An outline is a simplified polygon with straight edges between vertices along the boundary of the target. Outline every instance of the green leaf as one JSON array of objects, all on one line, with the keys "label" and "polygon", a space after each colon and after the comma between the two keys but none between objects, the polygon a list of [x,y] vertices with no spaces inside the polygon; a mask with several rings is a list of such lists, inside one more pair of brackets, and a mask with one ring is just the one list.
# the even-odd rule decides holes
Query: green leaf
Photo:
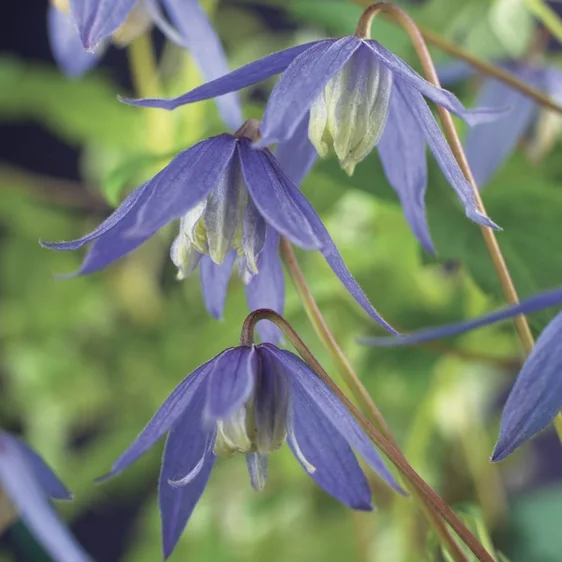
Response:
[{"label": "green leaf", "polygon": [[143,117],[140,110],[121,103],[117,100],[117,91],[113,84],[100,74],[93,73],[79,80],[72,80],[65,77],[54,68],[22,61],[15,58],[5,56],[0,58],[0,121],[36,121],[70,144],[79,145],[94,141],[114,146],[119,145],[129,146],[142,136]]}]

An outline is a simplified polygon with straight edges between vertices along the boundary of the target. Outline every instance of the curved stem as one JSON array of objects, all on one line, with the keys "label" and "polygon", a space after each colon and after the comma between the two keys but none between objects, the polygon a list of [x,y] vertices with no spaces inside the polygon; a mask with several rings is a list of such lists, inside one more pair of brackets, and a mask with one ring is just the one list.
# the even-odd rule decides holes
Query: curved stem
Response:
[{"label": "curved stem", "polygon": [[[274,322],[281,330],[304,360],[330,389],[357,420],[365,432],[373,442],[387,457],[410,484],[414,493],[434,512],[438,513],[455,531],[480,562],[494,562],[493,559],[454,512],[426,482],[417,473],[409,464],[397,447],[378,430],[358,409],[347,397],[332,380],[297,333],[287,321],[276,312],[266,309],[259,309],[249,314],[244,323],[240,340],[249,343],[257,322],[264,319]],[[456,543],[452,553],[455,559],[466,561],[466,558]]]},{"label": "curved stem", "polygon": [[[330,330],[308,286],[291,245],[285,238],[281,238],[280,245],[280,253],[303,305],[304,309],[320,340],[328,351],[340,374],[359,404],[362,411],[366,413],[370,422],[374,424],[397,451],[401,454],[399,446],[383,416],[357,375]],[[434,529],[437,535],[456,561],[466,561],[465,556],[449,533],[447,528],[433,510],[424,503],[424,498],[420,497],[420,507]]]},{"label": "curved stem", "polygon": [[[434,45],[444,52],[466,62],[484,74],[491,76],[517,90],[535,101],[543,107],[558,113],[562,114],[562,106],[556,103],[546,94],[524,83],[511,73],[471,54],[467,51],[448,41],[436,33],[422,26],[418,26],[419,31],[427,42]],[[362,6],[368,6],[371,4],[370,0],[352,0],[353,2]],[[398,25],[398,22],[391,16],[382,12],[381,14],[386,20]]]},{"label": "curved stem", "polygon": [[[404,10],[393,4],[383,2],[379,2],[368,7],[361,18],[357,30],[367,34],[374,17],[379,13],[387,13],[406,31],[415,49],[427,79],[436,86],[440,88],[440,83],[434,64],[423,37],[415,22]],[[473,176],[461,142],[450,114],[445,108],[437,105],[437,110],[443,126],[443,130],[453,153],[464,175],[471,185],[478,209],[483,215],[488,216],[478,188]],[[517,304],[519,299],[515,286],[493,230],[488,227],[479,225],[483,237],[501,285],[505,298],[509,304]],[[515,326],[524,349],[528,355],[534,347],[534,339],[525,315],[520,315],[514,318]],[[558,413],[554,425],[560,440],[562,441],[562,414]]]}]

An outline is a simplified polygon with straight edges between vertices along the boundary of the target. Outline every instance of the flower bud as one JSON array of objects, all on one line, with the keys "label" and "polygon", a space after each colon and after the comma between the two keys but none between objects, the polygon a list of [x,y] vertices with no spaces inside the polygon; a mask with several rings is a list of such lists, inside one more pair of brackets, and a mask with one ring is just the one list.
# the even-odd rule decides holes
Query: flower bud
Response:
[{"label": "flower bud", "polygon": [[353,174],[355,166],[369,154],[377,143],[383,131],[388,112],[392,86],[392,72],[365,49],[358,49],[340,71],[330,79],[325,88],[310,107],[309,138],[321,157],[326,157],[333,148],[341,166],[349,175]]}]

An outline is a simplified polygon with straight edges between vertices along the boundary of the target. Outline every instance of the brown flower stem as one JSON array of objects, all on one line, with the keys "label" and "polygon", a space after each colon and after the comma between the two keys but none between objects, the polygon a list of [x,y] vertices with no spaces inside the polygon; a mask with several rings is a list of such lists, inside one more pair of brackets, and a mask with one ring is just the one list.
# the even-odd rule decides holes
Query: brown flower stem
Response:
[{"label": "brown flower stem", "polygon": [[[340,346],[339,346],[325,320],[315,300],[305,279],[290,242],[284,238],[281,238],[280,247],[280,253],[310,321],[324,346],[328,351],[341,376],[371,423],[378,428],[395,449],[400,451],[399,446],[383,416],[352,367]],[[424,498],[414,491],[412,492],[420,498],[419,505],[442,542],[457,562],[466,562],[466,558],[452,537],[440,517],[424,502]]]},{"label": "brown flower stem", "polygon": [[[519,91],[542,106],[557,113],[562,113],[562,106],[556,103],[546,94],[528,85],[520,80],[513,74],[473,55],[467,51],[448,41],[436,33],[423,26],[418,26],[420,33],[428,43],[432,44],[444,52],[466,62],[484,74],[491,76]],[[385,13],[380,13],[384,18],[394,24],[399,25],[392,15]],[[352,0],[353,2],[362,6],[371,6],[370,0]]]},{"label": "brown flower stem", "polygon": [[[407,33],[415,49],[427,79],[435,86],[440,87],[440,82],[432,59],[420,30],[411,17],[401,8],[393,4],[385,2],[379,2],[368,7],[361,18],[357,29],[364,37],[368,36],[370,27],[375,16],[380,13],[385,13],[399,24]],[[450,114],[445,108],[437,105],[437,110],[440,117],[445,135],[453,153],[462,171],[472,188],[478,211],[487,216],[486,210],[470,168],[459,137]],[[519,304],[519,298],[510,273],[493,230],[487,226],[479,225],[483,237],[501,285],[506,301],[510,304]],[[514,320],[516,329],[525,352],[529,355],[534,345],[534,339],[525,315],[518,315]],[[560,440],[562,441],[562,416],[560,412],[554,420],[554,425]]]},{"label": "brown flower stem", "polygon": [[[365,432],[373,442],[388,458],[408,482],[413,493],[420,498],[434,515],[439,514],[459,536],[480,562],[494,562],[494,560],[455,513],[409,464],[397,447],[378,430],[359,410],[347,397],[332,380],[299,336],[288,322],[276,312],[266,309],[259,309],[249,314],[244,323],[241,334],[241,344],[250,345],[253,341],[253,331],[258,321],[265,319],[274,322],[281,330],[304,360],[330,389],[357,420]],[[449,550],[456,561],[463,561],[467,560],[457,544],[453,541],[454,546]]]}]

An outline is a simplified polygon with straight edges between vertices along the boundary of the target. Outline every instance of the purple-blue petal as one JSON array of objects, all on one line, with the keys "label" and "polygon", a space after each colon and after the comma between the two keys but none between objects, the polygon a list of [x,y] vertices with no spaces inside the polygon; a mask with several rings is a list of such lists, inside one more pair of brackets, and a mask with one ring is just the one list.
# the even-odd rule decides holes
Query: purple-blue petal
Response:
[{"label": "purple-blue petal", "polygon": [[339,399],[311,369],[308,365],[295,355],[287,351],[279,349],[269,344],[265,344],[260,348],[265,353],[270,355],[290,377],[292,385],[299,387],[314,403],[332,425],[333,430],[343,437],[347,442],[388,485],[398,492],[404,493],[378,453],[373,444],[364,432],[357,421]]},{"label": "purple-blue petal", "polygon": [[287,177],[298,187],[302,182],[312,167],[316,160],[318,155],[316,150],[310,141],[308,136],[309,116],[308,111],[295,130],[291,137],[277,145],[274,152],[276,160]]},{"label": "purple-blue petal", "polygon": [[12,503],[30,531],[52,559],[61,562],[90,562],[91,558],[86,553],[61,521],[49,503],[42,483],[38,481],[34,467],[29,465],[29,459],[22,449],[20,444],[12,436],[0,431],[0,486]]},{"label": "purple-blue petal", "polygon": [[520,304],[503,308],[475,319],[438,327],[425,329],[406,335],[399,335],[395,337],[383,337],[361,338],[360,343],[376,347],[391,347],[413,345],[442,338],[456,336],[472,330],[514,317],[521,314],[528,314],[562,304],[562,288],[544,292],[524,300]]},{"label": "purple-blue petal", "polygon": [[317,43],[312,42],[277,52],[250,63],[228,74],[198,87],[178,97],[170,99],[122,99],[123,102],[138,106],[155,107],[171,110],[183,105],[195,102],[218,97],[237,91],[264,80],[285,70],[298,55]]},{"label": "purple-blue petal", "polygon": [[[264,248],[258,261],[258,273],[253,276],[246,287],[246,296],[250,312],[264,307],[273,310],[282,315],[284,311],[285,295],[285,283],[283,271],[279,255],[279,235],[273,228],[268,227],[266,233],[266,240]],[[262,342],[279,343],[282,339],[282,334],[279,328],[268,320],[261,320],[257,325],[257,330]]]},{"label": "purple-blue petal", "polygon": [[452,113],[460,117],[471,125],[493,121],[502,115],[507,109],[504,104],[500,107],[490,108],[483,107],[469,110],[465,108],[455,95],[448,91],[435,86],[423,78],[408,65],[377,42],[378,41],[370,40],[365,43],[370,47],[377,58],[391,70],[394,74],[395,78],[400,79],[424,96],[443,107]]},{"label": "purple-blue petal", "polygon": [[480,124],[468,131],[465,142],[465,152],[477,185],[482,188],[495,173],[501,165],[515,149],[520,138],[530,126],[538,111],[537,105],[533,100],[501,82],[493,79],[487,79],[477,99],[476,105],[482,105],[491,106],[503,104],[509,106],[509,112],[492,123]]},{"label": "purple-blue petal", "polygon": [[232,274],[232,270],[236,257],[236,251],[231,251],[226,254],[222,264],[218,265],[214,263],[210,257],[206,255],[202,256],[199,263],[201,284],[204,302],[209,314],[217,319],[221,319],[223,314],[229,283]]},{"label": "purple-blue petal", "polygon": [[114,463],[109,473],[102,478],[104,480],[115,476],[127,468],[156,443],[177,421],[191,405],[195,398],[203,395],[206,391],[205,381],[207,376],[213,368],[214,362],[222,356],[220,355],[201,366],[179,384],[165,401],[132,444]]},{"label": "purple-blue petal", "polygon": [[232,135],[223,134],[203,141],[184,151],[174,158],[171,163],[148,182],[151,186],[151,195],[138,213],[137,222],[127,234],[132,237],[139,237],[145,235],[151,235],[173,220],[182,216],[191,208],[206,197],[209,193],[218,183],[223,173],[230,163],[237,144],[236,140]]},{"label": "purple-blue petal", "polygon": [[[171,20],[183,39],[206,81],[211,81],[229,73],[229,68],[222,44],[214,28],[197,0],[161,0],[169,15]],[[233,130],[237,130],[241,126],[243,118],[238,93],[233,92],[216,98],[216,102],[223,121]]]},{"label": "purple-blue petal", "polygon": [[46,496],[58,500],[71,500],[73,495],[55,473],[35,451],[22,441],[16,438],[12,438],[13,443],[20,448],[21,452],[26,459],[34,474],[37,481],[43,490]]},{"label": "purple-blue petal", "polygon": [[281,170],[273,155],[268,150],[254,149],[248,139],[240,139],[238,151],[245,183],[255,205],[264,218],[276,231],[304,249],[319,249],[321,242],[307,216],[307,208],[311,206],[302,195],[297,188]]},{"label": "purple-blue petal", "polygon": [[425,202],[425,195],[427,187],[427,164],[425,150],[425,138],[401,93],[399,88],[395,88],[394,92],[391,98],[387,122],[378,145],[378,151],[387,179],[396,192],[400,199],[406,220],[416,237],[427,251],[431,253],[435,253],[427,221]]},{"label": "purple-blue petal", "polygon": [[109,36],[123,24],[124,24],[129,14],[138,0],[69,0],[70,12],[76,24],[83,47],[88,50],[92,50],[97,46],[100,41]]},{"label": "purple-blue petal", "polygon": [[[291,402],[288,426],[288,444],[297,459],[315,482],[329,494],[350,508],[367,511],[372,509],[370,488],[363,472],[346,440],[333,429],[333,425],[316,403],[300,386],[293,383],[291,387]],[[301,456],[316,470],[312,471],[302,462]]]},{"label": "purple-blue petal", "polygon": [[94,53],[86,51],[83,48],[78,33],[70,15],[58,9],[53,6],[49,6],[47,19],[49,40],[53,56],[57,64],[64,74],[70,77],[77,77],[96,65],[102,53],[103,49],[97,49]]},{"label": "purple-blue petal", "polygon": [[560,351],[560,342],[562,338],[562,313],[558,313],[541,334],[524,364],[510,393],[503,411],[500,429],[500,435],[492,456],[492,461],[499,461],[510,455],[513,451],[548,425],[562,408],[562,355]]},{"label": "purple-blue petal", "polygon": [[312,104],[321,93],[330,79],[339,71],[361,45],[361,41],[356,36],[348,36],[335,40],[325,40],[317,43],[298,56],[285,71],[275,86],[269,98],[264,114],[260,131],[262,137],[257,145],[265,147],[274,143],[289,139],[302,121]]},{"label": "purple-blue petal", "polygon": [[[158,492],[162,531],[163,553],[165,559],[169,557],[176,545],[194,509],[204,490],[215,462],[215,457],[212,452],[215,436],[215,431],[205,432],[201,425],[201,418],[205,400],[203,393],[198,393],[199,395],[191,406],[178,421],[168,435],[162,461]],[[169,482],[180,480],[195,469],[196,473],[190,482],[181,487],[171,486]]]},{"label": "purple-blue petal", "polygon": [[395,88],[399,89],[406,103],[408,103],[413,117],[424,135],[431,150],[444,175],[464,206],[466,215],[475,222],[492,228],[496,230],[501,230],[493,221],[479,211],[473,189],[462,172],[444,136],[422,95],[407,85],[396,81]]},{"label": "purple-blue petal", "polygon": [[455,60],[454,61],[437,66],[437,73],[442,86],[447,86],[474,76],[477,72],[473,66],[463,61]]},{"label": "purple-blue petal", "polygon": [[206,422],[214,422],[227,418],[242,407],[251,395],[255,385],[258,367],[258,360],[256,351],[254,347],[243,346],[231,349],[217,357],[214,362],[208,378],[207,389],[207,399],[203,414]]}]

